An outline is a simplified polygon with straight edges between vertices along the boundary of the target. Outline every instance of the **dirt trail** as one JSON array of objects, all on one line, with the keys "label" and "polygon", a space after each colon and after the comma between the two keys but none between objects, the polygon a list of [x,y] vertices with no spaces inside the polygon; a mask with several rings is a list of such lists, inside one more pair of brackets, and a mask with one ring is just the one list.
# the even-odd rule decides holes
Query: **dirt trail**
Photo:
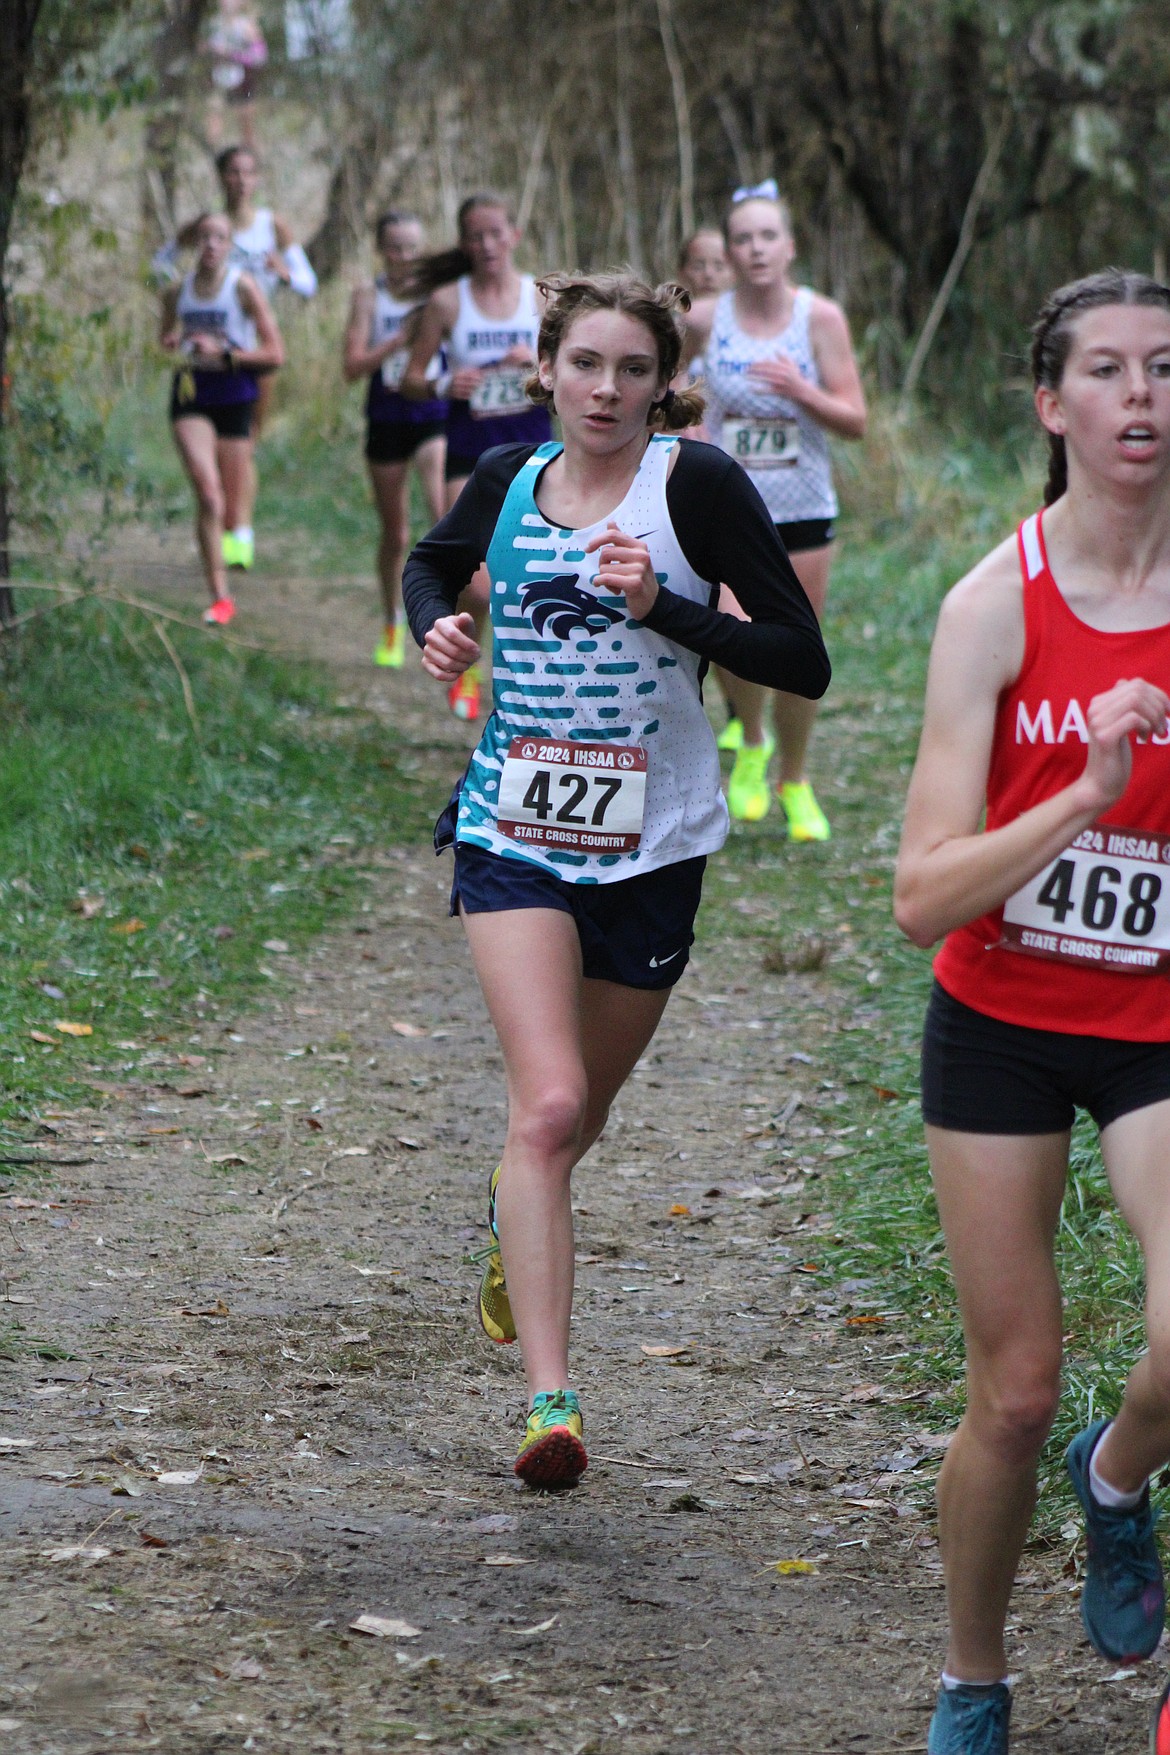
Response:
[{"label": "dirt trail", "polygon": [[[46,1118],[46,1151],[63,1165],[51,1181],[18,1187],[1,1202],[5,1309],[74,1358],[21,1357],[0,1385],[3,1569],[0,1746],[16,1755],[210,1751],[541,1750],[622,1754],[921,1750],[940,1652],[941,1580],[921,1479],[937,1455],[928,1409],[894,1374],[898,1326],[847,1322],[883,1309],[880,1284],[829,1287],[808,1270],[833,1222],[816,1169],[833,1151],[834,1092],[820,1056],[844,1006],[826,975],[761,976],[757,948],[708,915],[702,948],[576,1186],[578,1278],[575,1351],[592,1465],[577,1492],[541,1497],[518,1489],[509,1469],[524,1402],[518,1359],[479,1335],[464,1252],[482,1241],[485,1185],[504,1121],[499,1057],[455,927],[443,919],[448,870],[426,851],[376,853],[364,912],[301,958],[271,953],[272,995],[253,1012],[151,1042],[95,1110]],[[1015,1608],[1013,1664],[1022,1674],[1014,1747],[1054,1755],[1138,1749],[1154,1678],[1112,1681],[1081,1640],[1072,1584],[1031,1555]],[[332,658],[346,697],[371,704],[410,736],[439,796],[466,741],[419,676],[381,677],[368,668],[369,594],[338,582],[317,594],[274,584],[242,631],[284,632]],[[787,1167],[749,1130],[786,1109]],[[349,1630],[363,1612],[406,1622],[416,1632],[374,1639]]]}]

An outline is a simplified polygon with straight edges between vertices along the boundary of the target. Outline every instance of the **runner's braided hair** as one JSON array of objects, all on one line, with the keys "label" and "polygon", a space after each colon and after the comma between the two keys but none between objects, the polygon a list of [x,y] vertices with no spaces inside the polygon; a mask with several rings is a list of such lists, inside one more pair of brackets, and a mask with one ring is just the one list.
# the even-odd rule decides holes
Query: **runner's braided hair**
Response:
[{"label": "runner's braided hair", "polygon": [[[1087,310],[1115,305],[1160,307],[1170,313],[1170,287],[1140,272],[1111,267],[1059,287],[1045,301],[1032,328],[1031,361],[1034,386],[1058,390],[1070,354],[1076,318]],[[1065,493],[1068,481],[1066,444],[1063,435],[1049,433],[1049,467],[1044,493],[1044,506],[1049,506]]]},{"label": "runner's braided hair", "polygon": [[[682,318],[691,305],[690,293],[678,283],[669,282],[653,287],[630,271],[617,270],[593,275],[554,274],[537,281],[538,288],[549,300],[540,325],[537,348],[539,358],[552,364],[577,317],[596,311],[617,311],[644,325],[654,339],[660,379],[668,385],[678,372],[684,337]],[[678,392],[667,388],[663,396],[651,405],[647,424],[653,430],[680,431],[701,421],[705,398],[692,387]],[[525,385],[527,395],[535,404],[553,407],[553,396],[533,373]]]}]

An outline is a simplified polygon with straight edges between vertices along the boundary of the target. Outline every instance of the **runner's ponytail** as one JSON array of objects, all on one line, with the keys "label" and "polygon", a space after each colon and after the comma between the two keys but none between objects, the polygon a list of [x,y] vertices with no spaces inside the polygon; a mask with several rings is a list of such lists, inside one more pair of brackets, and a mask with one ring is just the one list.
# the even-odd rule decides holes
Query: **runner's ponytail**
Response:
[{"label": "runner's ponytail", "polygon": [[[1160,307],[1170,313],[1170,287],[1142,273],[1111,267],[1058,288],[1045,301],[1032,328],[1031,363],[1034,386],[1058,391],[1071,349],[1076,319],[1087,310],[1115,305]],[[1067,448],[1064,436],[1050,432],[1048,474],[1044,492],[1044,506],[1050,506],[1066,492],[1068,480]]]},{"label": "runner's ponytail", "polygon": [[[408,289],[411,297],[428,297],[438,289],[470,274],[474,266],[462,241],[455,247],[421,257],[413,266]],[[462,240],[467,218],[477,208],[494,208],[503,212],[511,224],[515,224],[515,215],[511,202],[503,196],[488,192],[480,192],[467,197],[460,205],[457,218],[459,234]]]}]

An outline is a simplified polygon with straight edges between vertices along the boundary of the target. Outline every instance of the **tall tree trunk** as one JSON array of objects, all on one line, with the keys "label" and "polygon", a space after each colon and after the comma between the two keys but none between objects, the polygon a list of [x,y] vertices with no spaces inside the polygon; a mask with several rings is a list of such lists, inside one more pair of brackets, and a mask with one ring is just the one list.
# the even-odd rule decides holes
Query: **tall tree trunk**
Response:
[{"label": "tall tree trunk", "polygon": [[176,201],[178,166],[185,100],[196,61],[201,30],[208,8],[208,0],[168,0],[165,23],[155,43],[154,60],[157,93],[145,130],[142,197],[141,202],[144,225],[162,242],[173,236],[177,228]]},{"label": "tall tree trunk", "polygon": [[324,218],[305,248],[309,258],[322,283],[332,278],[340,271],[348,253],[361,238],[366,222],[366,206],[378,174],[383,136],[381,126],[366,119],[341,152],[329,181]]},{"label": "tall tree trunk", "polygon": [[42,0],[0,0],[0,126],[0,625],[9,625],[14,618],[14,603],[10,583],[10,505],[8,455],[8,434],[11,404],[8,369],[9,309],[7,290],[7,260],[15,203],[31,133],[31,80],[33,40]]},{"label": "tall tree trunk", "polygon": [[657,0],[660,36],[671,83],[678,143],[679,171],[679,207],[682,238],[688,240],[695,230],[695,160],[688,91],[673,15],[673,0]]},{"label": "tall tree trunk", "polygon": [[644,273],[644,257],[631,108],[631,55],[628,0],[615,0],[615,42],[616,74],[615,89],[618,166],[622,198],[622,215],[628,263],[636,273]]}]

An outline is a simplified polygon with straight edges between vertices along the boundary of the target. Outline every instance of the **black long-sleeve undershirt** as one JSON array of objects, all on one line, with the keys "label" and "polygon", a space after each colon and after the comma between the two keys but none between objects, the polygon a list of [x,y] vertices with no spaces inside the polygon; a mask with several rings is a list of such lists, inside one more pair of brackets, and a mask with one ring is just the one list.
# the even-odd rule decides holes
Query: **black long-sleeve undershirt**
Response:
[{"label": "black long-sleeve undershirt", "polygon": [[[831,669],[817,620],[759,493],[736,461],[718,448],[692,440],[683,444],[666,486],[667,507],[683,554],[696,574],[711,584],[711,602],[697,603],[661,586],[644,626],[748,681],[814,699],[826,692]],[[455,505],[415,547],[404,568],[403,597],[412,632],[420,647],[435,621],[454,612],[458,597],[486,556],[509,486],[536,447],[510,444],[484,453]],[[727,583],[751,621],[745,622],[714,607],[720,582]]]}]

